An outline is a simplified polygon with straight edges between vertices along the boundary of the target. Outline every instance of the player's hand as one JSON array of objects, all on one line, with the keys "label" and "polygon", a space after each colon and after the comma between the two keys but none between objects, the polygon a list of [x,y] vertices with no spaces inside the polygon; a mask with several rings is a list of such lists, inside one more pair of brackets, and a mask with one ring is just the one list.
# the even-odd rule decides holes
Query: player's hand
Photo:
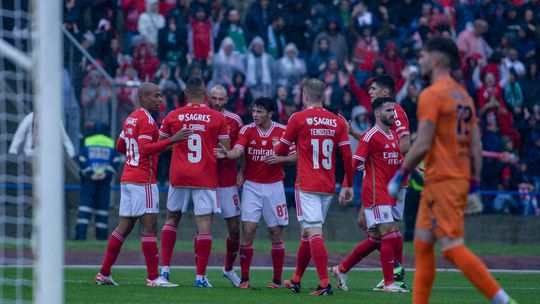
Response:
[{"label": "player's hand", "polygon": [[172,143],[176,143],[187,139],[193,134],[193,130],[187,128],[183,128],[180,130],[172,136],[171,137],[171,141]]},{"label": "player's hand", "polygon": [[265,158],[264,162],[271,165],[276,164],[277,164],[281,163],[282,157],[280,156],[274,155],[276,154],[270,154],[272,155],[267,155]]},{"label": "player's hand", "polygon": [[244,172],[243,171],[239,171],[237,175],[237,179],[236,184],[237,188],[241,188],[242,187],[245,180],[244,176]]},{"label": "player's hand", "polygon": [[218,143],[218,145],[214,150],[214,155],[219,159],[223,159],[227,158],[227,151],[228,151],[225,146],[224,146],[220,143]]},{"label": "player's hand", "polygon": [[351,187],[346,187],[342,188],[339,195],[338,200],[341,206],[344,206],[352,202],[354,195],[353,188]]},{"label": "player's hand", "polygon": [[408,174],[407,170],[402,167],[395,174],[393,178],[392,178],[387,186],[387,188],[389,195],[395,198],[397,198],[398,194],[402,188],[403,187],[403,183],[406,178]]}]

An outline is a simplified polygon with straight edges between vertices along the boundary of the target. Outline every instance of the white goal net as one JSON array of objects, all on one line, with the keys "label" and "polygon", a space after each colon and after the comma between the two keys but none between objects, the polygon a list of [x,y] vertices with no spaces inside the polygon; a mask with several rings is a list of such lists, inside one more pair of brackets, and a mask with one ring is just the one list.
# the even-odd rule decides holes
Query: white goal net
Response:
[{"label": "white goal net", "polygon": [[60,29],[62,0],[12,0],[0,2],[0,303],[63,303],[63,189],[63,178],[62,151],[60,146],[61,84],[62,55]]}]

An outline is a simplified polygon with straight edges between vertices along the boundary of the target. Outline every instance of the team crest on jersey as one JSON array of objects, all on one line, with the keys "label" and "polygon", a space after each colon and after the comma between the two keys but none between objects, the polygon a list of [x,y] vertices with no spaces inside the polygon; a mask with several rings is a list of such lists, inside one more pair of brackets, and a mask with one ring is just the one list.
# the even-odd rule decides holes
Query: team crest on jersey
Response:
[{"label": "team crest on jersey", "polygon": [[313,119],[311,118],[307,118],[306,121],[308,125],[312,125],[313,123]]},{"label": "team crest on jersey", "polygon": [[383,212],[383,215],[384,219],[388,219],[389,217],[389,213],[387,212]]},{"label": "team crest on jersey", "polygon": [[266,146],[267,144],[267,140],[262,140],[262,145]]},{"label": "team crest on jersey", "polygon": [[179,120],[182,121],[185,119],[185,115],[184,114],[180,114],[178,117]]}]

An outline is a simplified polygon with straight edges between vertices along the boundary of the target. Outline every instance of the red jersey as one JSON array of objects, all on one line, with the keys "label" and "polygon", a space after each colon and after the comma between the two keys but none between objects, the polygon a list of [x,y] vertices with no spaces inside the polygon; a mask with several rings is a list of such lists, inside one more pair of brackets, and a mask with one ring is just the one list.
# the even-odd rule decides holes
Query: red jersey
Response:
[{"label": "red jersey", "polygon": [[390,205],[395,206],[396,200],[388,194],[387,185],[401,165],[402,159],[399,147],[399,140],[396,132],[389,130],[389,133],[385,133],[382,129],[375,125],[363,135],[354,154],[355,164],[359,161],[364,163],[365,173],[362,185],[361,198],[363,207],[371,207],[374,205]]},{"label": "red jersey", "polygon": [[[228,187],[235,186],[236,184],[237,173],[236,160],[220,159],[217,161],[218,167],[218,187]],[[231,147],[234,146],[238,136],[238,133],[243,125],[242,121],[240,117],[234,113],[224,110],[223,115],[225,116],[228,127],[228,131],[230,142]]]},{"label": "red jersey", "polygon": [[121,178],[121,183],[147,184],[156,183],[156,170],[157,166],[158,154],[146,155],[140,153],[142,146],[149,143],[154,143],[158,141],[158,128],[156,123],[150,113],[143,108],[139,108],[130,114],[125,120],[120,137],[125,141],[126,155],[126,160]]},{"label": "red jersey", "polygon": [[390,130],[391,130],[397,133],[398,138],[400,138],[406,135],[410,135],[409,128],[409,121],[407,116],[404,110],[399,104],[395,103],[394,104],[394,114],[395,122],[391,127],[390,125]]},{"label": "red jersey", "polygon": [[225,116],[221,113],[213,110],[204,105],[194,104],[189,103],[185,106],[170,112],[165,118],[158,135],[165,137],[169,137],[185,127],[193,130],[193,134],[187,140],[174,144],[170,170],[170,186],[179,187],[217,188],[217,160],[214,154],[219,139],[229,139],[228,130]]},{"label": "red jersey", "polygon": [[[290,147],[295,143],[298,155],[297,170],[297,177],[298,187],[301,191],[328,194],[335,194],[335,155],[336,147],[340,145],[346,167],[344,168],[352,167],[350,160],[351,155],[350,144],[345,123],[343,119],[321,107],[310,107],[307,109],[293,114],[290,118],[284,134],[281,139],[281,142]],[[347,171],[347,178],[352,178],[352,172]],[[280,147],[276,151],[283,151]]]},{"label": "red jersey", "polygon": [[[251,181],[259,183],[273,183],[284,179],[285,175],[281,164],[276,164],[270,165],[265,162],[265,157],[274,153],[273,148],[278,142],[285,130],[285,126],[273,121],[271,127],[265,132],[258,128],[254,122],[245,126],[240,130],[237,141],[234,147],[242,150],[245,155],[245,179]],[[294,144],[290,149],[289,155],[295,153]]]}]

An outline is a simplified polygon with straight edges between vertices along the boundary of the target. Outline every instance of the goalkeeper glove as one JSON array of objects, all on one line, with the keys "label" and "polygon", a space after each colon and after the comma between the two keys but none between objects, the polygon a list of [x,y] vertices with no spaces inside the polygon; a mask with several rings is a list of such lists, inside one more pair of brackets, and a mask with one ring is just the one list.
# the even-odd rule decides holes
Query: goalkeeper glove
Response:
[{"label": "goalkeeper glove", "polygon": [[390,181],[387,187],[388,192],[391,197],[397,198],[398,194],[402,188],[404,180],[405,180],[409,173],[405,168],[401,167],[395,174],[393,178]]}]

